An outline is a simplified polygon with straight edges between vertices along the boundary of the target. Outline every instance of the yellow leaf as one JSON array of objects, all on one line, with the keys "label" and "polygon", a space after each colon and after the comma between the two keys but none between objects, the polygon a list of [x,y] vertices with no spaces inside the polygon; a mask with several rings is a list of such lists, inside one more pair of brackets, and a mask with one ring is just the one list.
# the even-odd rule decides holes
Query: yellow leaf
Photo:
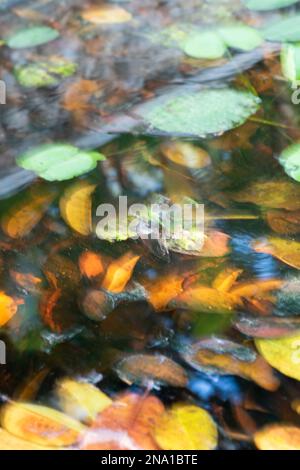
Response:
[{"label": "yellow leaf", "polygon": [[257,348],[262,355],[271,366],[278,370],[283,374],[298,380],[300,380],[300,334],[298,333],[287,337],[276,339],[256,339],[255,342]]},{"label": "yellow leaf", "polygon": [[129,12],[122,8],[117,6],[111,5],[104,5],[102,6],[88,9],[81,14],[82,18],[85,20],[95,24],[114,24],[127,22],[131,20],[133,16]]},{"label": "yellow leaf", "polygon": [[254,282],[250,282],[240,283],[230,291],[231,294],[240,297],[253,297],[264,294],[264,293],[279,289],[283,285],[283,281],[278,279],[268,279],[266,280],[259,280]]},{"label": "yellow leaf", "polygon": [[102,284],[102,288],[107,290],[111,292],[118,293],[122,292],[125,288],[132,276],[133,271],[136,265],[140,258],[140,256],[136,255],[133,252],[129,252],[121,257],[113,261],[109,266],[106,274]]},{"label": "yellow leaf", "polygon": [[213,282],[212,287],[217,290],[221,292],[229,292],[235,282],[242,272],[243,271],[235,268],[226,268],[225,270],[221,271],[221,273],[217,276]]},{"label": "yellow leaf", "polygon": [[220,291],[204,285],[190,286],[182,293],[173,299],[170,304],[171,307],[189,309],[197,311],[209,312],[222,314],[225,313],[232,313],[239,304],[239,299],[229,293]]},{"label": "yellow leaf", "polygon": [[296,450],[300,450],[300,428],[295,426],[289,425],[273,424],[268,426],[267,426],[255,433],[254,440],[256,447],[261,450],[268,451],[274,451],[283,450],[287,451]]},{"label": "yellow leaf", "polygon": [[14,436],[5,430],[0,428],[0,451],[3,450],[15,450],[13,451],[19,450],[30,451],[37,450],[41,451],[42,450],[51,450],[51,447],[42,447],[19,438],[15,436]]},{"label": "yellow leaf", "polygon": [[91,232],[92,228],[92,205],[91,196],[97,186],[87,181],[79,181],[67,188],[60,201],[60,206],[61,216],[70,227],[75,231],[84,236],[88,236]]},{"label": "yellow leaf", "polygon": [[11,297],[7,296],[5,293],[0,291],[0,327],[2,327],[16,314],[18,309],[18,305],[16,301]]},{"label": "yellow leaf", "polygon": [[168,304],[174,297],[182,292],[183,278],[181,275],[175,274],[167,274],[166,276],[162,276],[154,280],[148,281],[143,284],[147,292],[149,301],[155,309],[158,311],[166,309]]},{"label": "yellow leaf", "polygon": [[83,425],[77,421],[60,412],[50,408],[38,405],[19,402],[21,403],[13,403],[5,405],[1,414],[1,425],[5,430],[18,437],[25,440],[42,446],[59,447],[64,447],[69,446],[77,442],[81,434],[86,429]]},{"label": "yellow leaf", "polygon": [[159,446],[164,450],[212,450],[216,448],[218,441],[218,435],[217,428],[212,418],[207,411],[199,407],[193,405],[177,404],[163,414],[156,426],[153,435]]},{"label": "yellow leaf", "polygon": [[92,384],[81,382],[66,378],[58,382],[56,392],[59,400],[59,404],[64,413],[80,421],[87,423],[91,423],[97,416],[101,412],[111,405],[112,400],[100,390]]}]

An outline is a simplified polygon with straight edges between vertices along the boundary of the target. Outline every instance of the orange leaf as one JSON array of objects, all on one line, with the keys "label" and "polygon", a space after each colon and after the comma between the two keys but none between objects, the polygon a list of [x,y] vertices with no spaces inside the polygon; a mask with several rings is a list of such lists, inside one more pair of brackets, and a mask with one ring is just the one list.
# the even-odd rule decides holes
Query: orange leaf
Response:
[{"label": "orange leaf", "polygon": [[8,296],[2,291],[0,291],[0,327],[2,327],[16,314],[18,309],[18,305],[16,301],[12,298]]},{"label": "orange leaf", "polygon": [[154,396],[145,397],[132,393],[128,393],[118,399],[109,407],[102,412],[96,420],[92,428],[85,434],[81,443],[80,448],[85,450],[159,450],[151,434],[164,411],[164,406],[160,400]]},{"label": "orange leaf", "polygon": [[124,255],[111,263],[109,266],[101,287],[111,292],[118,293],[122,292],[125,288],[132,276],[133,271],[136,265],[140,258],[140,256],[136,255],[132,252],[129,252]]},{"label": "orange leaf", "polygon": [[104,273],[104,267],[102,259],[100,255],[94,252],[90,251],[81,254],[79,260],[79,264],[80,270],[82,275],[87,277],[89,279],[97,277]]}]

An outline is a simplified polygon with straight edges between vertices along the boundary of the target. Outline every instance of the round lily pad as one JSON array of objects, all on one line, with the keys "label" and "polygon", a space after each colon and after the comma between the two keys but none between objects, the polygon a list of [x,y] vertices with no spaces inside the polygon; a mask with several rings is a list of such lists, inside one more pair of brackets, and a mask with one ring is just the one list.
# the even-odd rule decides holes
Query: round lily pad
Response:
[{"label": "round lily pad", "polygon": [[281,164],[284,168],[286,173],[292,178],[297,181],[300,181],[300,143],[296,143],[286,148],[281,155],[279,159],[279,160]]},{"label": "round lily pad", "polygon": [[231,24],[233,25],[224,26],[218,30],[220,36],[226,45],[231,48],[236,49],[247,51],[253,50],[261,45],[263,41],[261,34],[255,29],[243,24]]},{"label": "round lily pad", "polygon": [[96,168],[97,162],[106,159],[103,155],[97,152],[87,151],[81,150],[71,145],[65,144],[47,144],[33,149],[20,156],[17,160],[17,164],[22,168],[33,171],[40,177],[49,181],[58,181],[67,180],[91,171]]},{"label": "round lily pad", "polygon": [[241,125],[258,110],[260,102],[259,98],[251,93],[246,91],[241,91],[229,88],[222,88],[218,89],[205,89],[199,92],[189,93],[164,101],[161,105],[149,110],[144,117],[147,122],[154,128],[169,134],[190,135],[202,137],[215,134],[221,134],[229,130]]},{"label": "round lily pad", "polygon": [[217,59],[223,57],[226,51],[226,46],[222,39],[219,35],[212,31],[203,31],[205,32],[195,33],[191,34],[185,42],[184,51],[188,56],[199,59]]},{"label": "round lily pad", "polygon": [[8,47],[15,49],[21,49],[30,47],[34,47],[45,44],[58,38],[59,36],[59,32],[52,28],[45,26],[35,26],[30,28],[20,30],[9,37],[6,43]]}]

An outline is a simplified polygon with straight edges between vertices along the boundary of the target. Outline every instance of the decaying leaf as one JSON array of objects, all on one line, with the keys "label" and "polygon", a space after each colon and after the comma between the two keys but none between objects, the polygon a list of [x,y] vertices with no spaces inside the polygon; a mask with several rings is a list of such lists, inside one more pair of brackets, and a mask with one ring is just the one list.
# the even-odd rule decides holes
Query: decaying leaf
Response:
[{"label": "decaying leaf", "polygon": [[278,388],[280,383],[273,373],[272,369],[264,359],[257,355],[255,351],[249,348],[225,339],[213,337],[215,338],[201,340],[183,349],[182,356],[191,366],[200,371],[214,373],[224,375],[237,375],[246,379],[251,380],[267,390],[274,391]]},{"label": "decaying leaf", "polygon": [[124,255],[111,263],[108,267],[105,277],[102,284],[102,288],[114,293],[119,293],[123,291],[130,280],[132,276],[133,271],[136,265],[140,258],[140,256],[132,252],[129,252]]},{"label": "decaying leaf", "polygon": [[274,339],[256,339],[255,343],[259,352],[271,366],[278,370],[283,374],[300,381],[300,334],[296,333],[284,338]]},{"label": "decaying leaf", "polygon": [[256,446],[259,450],[270,451],[276,451],[283,450],[285,451],[300,450],[300,428],[292,425],[284,424],[271,424],[258,431],[254,436],[254,441]]},{"label": "decaying leaf", "polygon": [[262,241],[258,241],[253,244],[253,247],[256,252],[269,254],[273,256],[286,264],[295,268],[300,269],[300,242],[296,241],[296,240],[277,237],[268,237]]},{"label": "decaying leaf", "polygon": [[86,423],[90,423],[96,419],[97,415],[103,411],[112,404],[112,400],[95,386],[89,383],[76,381],[76,380],[66,378],[59,381],[56,388],[56,394],[59,401],[59,405],[63,412],[79,421]]},{"label": "decaying leaf", "polygon": [[300,209],[300,186],[290,181],[281,179],[273,179],[271,180],[261,180],[253,182],[241,190],[234,193],[230,193],[231,198],[236,202],[247,203],[253,203],[259,206],[271,209],[283,209],[292,211],[296,211]]},{"label": "decaying leaf", "polygon": [[5,326],[7,322],[8,323],[10,319],[14,317],[18,310],[18,303],[11,297],[7,295],[2,291],[0,291],[0,327],[1,327]]},{"label": "decaying leaf", "polygon": [[85,20],[98,25],[105,24],[111,24],[124,23],[129,21],[132,19],[132,15],[127,11],[119,6],[115,5],[111,5],[107,4],[102,6],[90,8],[85,11],[81,13],[82,18]]},{"label": "decaying leaf", "polygon": [[16,203],[12,205],[8,211],[1,217],[1,228],[6,235],[14,239],[22,238],[28,235],[40,221],[48,208],[56,196],[56,192],[54,188],[47,187],[34,187],[29,190],[21,200],[18,199]]},{"label": "decaying leaf", "polygon": [[88,236],[92,230],[92,204],[91,197],[97,185],[87,182],[89,181],[80,181],[73,184],[73,185],[66,189],[60,201],[60,207],[61,215],[64,220],[70,227],[81,235]]},{"label": "decaying leaf", "polygon": [[185,387],[188,381],[188,377],[184,369],[177,363],[165,356],[161,355],[140,354],[136,354],[127,357],[120,361],[116,366],[116,370],[120,378],[125,382],[131,385],[134,384],[141,384],[145,386],[151,385],[156,386],[167,385],[177,387]]},{"label": "decaying leaf", "polygon": [[235,328],[243,334],[251,337],[258,338],[266,338],[270,339],[281,338],[285,336],[290,336],[296,330],[300,330],[300,319],[295,318],[291,319],[292,318],[268,317],[257,317],[248,315],[243,315],[234,320],[234,324]]},{"label": "decaying leaf", "polygon": [[1,424],[4,429],[14,435],[20,438],[38,445],[54,447],[67,447],[77,442],[84,430],[84,426],[77,421],[53,409],[38,405],[20,402],[5,405],[1,414]]},{"label": "decaying leaf", "polygon": [[154,430],[153,436],[159,445],[163,450],[213,450],[217,446],[218,440],[218,433],[216,425],[214,421],[208,412],[202,408],[192,405],[181,403],[174,406],[163,414],[159,420]]},{"label": "decaying leaf", "polygon": [[221,314],[234,312],[236,306],[239,304],[240,300],[238,297],[234,296],[229,293],[220,291],[216,289],[203,285],[189,287],[172,300],[169,304],[169,308],[175,308],[190,309],[195,311],[217,313]]},{"label": "decaying leaf", "polygon": [[183,279],[181,275],[177,274],[168,274],[168,275],[159,277],[157,279],[145,282],[143,284],[146,290],[148,299],[152,306],[158,311],[164,310],[172,299],[181,293],[183,289]]},{"label": "decaying leaf", "polygon": [[267,212],[266,217],[267,222],[273,231],[279,234],[286,235],[292,234],[296,234],[300,233],[300,211],[296,211],[272,210]]},{"label": "decaying leaf", "polygon": [[101,255],[97,253],[90,251],[86,251],[88,252],[84,252],[80,255],[79,262],[79,266],[81,274],[89,279],[93,279],[98,277],[102,275],[104,271],[104,264]]},{"label": "decaying leaf", "polygon": [[12,269],[10,269],[9,274],[10,272],[10,276],[17,285],[21,288],[33,294],[35,294],[39,293],[43,282],[41,278],[34,275],[35,274],[19,272]]},{"label": "decaying leaf", "polygon": [[207,167],[211,165],[211,159],[207,151],[201,148],[186,142],[174,141],[169,141],[161,145],[161,151],[164,156],[171,161],[179,165],[192,169],[198,169]]},{"label": "decaying leaf", "polygon": [[164,406],[160,400],[154,396],[149,396],[145,397],[132,393],[128,393],[114,401],[114,403],[100,414],[90,430],[85,434],[79,448],[86,450],[157,450],[159,449],[152,436],[153,429],[161,416],[164,412]]}]

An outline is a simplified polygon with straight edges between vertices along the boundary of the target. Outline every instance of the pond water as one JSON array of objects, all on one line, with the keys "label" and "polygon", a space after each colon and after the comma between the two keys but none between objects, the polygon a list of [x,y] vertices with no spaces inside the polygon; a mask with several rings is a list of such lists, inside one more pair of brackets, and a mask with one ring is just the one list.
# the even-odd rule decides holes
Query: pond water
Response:
[{"label": "pond water", "polygon": [[[66,411],[57,397],[56,384],[67,377],[93,384],[116,402],[124,394],[139,394],[141,401],[155,395],[167,410],[189,405],[206,410],[214,422],[219,437],[203,447],[234,450],[273,447],[266,434],[278,423],[281,446],[300,449],[300,440],[288,441],[285,422],[300,432],[299,401],[300,281],[300,187],[295,174],[299,165],[299,150],[289,169],[280,157],[283,150],[300,140],[299,113],[294,84],[286,76],[280,56],[281,41],[266,42],[245,51],[230,46],[219,58],[196,58],[188,55],[174,35],[184,36],[190,25],[203,31],[214,31],[220,25],[237,23],[261,30],[266,23],[280,20],[283,15],[297,15],[297,4],[287,9],[259,12],[247,9],[244,2],[232,0],[197,1],[193,0],[107,2],[106,22],[92,10],[103,6],[104,2],[68,0],[0,1],[1,20],[0,77],[6,85],[6,104],[0,105],[0,326],[1,346],[5,345],[5,362],[0,360],[0,392],[3,403],[30,402]],[[145,239],[101,240],[96,234],[98,205],[111,204],[118,210],[119,196],[127,196],[129,205],[139,203],[149,207],[152,202],[204,204],[204,247],[187,231],[179,241]],[[74,170],[79,161],[70,162],[75,178],[63,178],[65,168],[49,161],[51,178],[45,179],[37,165],[34,172],[21,168],[19,156],[34,160],[33,149],[58,144],[69,144],[85,152],[96,151],[107,157],[87,173]],[[217,90],[212,120],[225,128],[195,135],[195,121],[212,119],[210,112],[192,110],[181,119],[182,131],[175,126],[176,106],[171,102],[171,122],[161,124],[160,110],[166,101],[205,90]],[[39,45],[15,48],[12,34],[41,24],[60,33],[58,38]],[[250,94],[260,104],[239,122],[229,114],[240,105],[222,95],[227,88]],[[176,444],[164,448],[159,422],[156,431],[147,430],[152,443],[135,436],[136,447],[177,449]],[[4,430],[41,446],[41,441],[8,425],[2,421]],[[122,448],[116,437],[108,445],[100,432],[98,448]],[[109,412],[111,430],[119,429]],[[209,434],[206,423],[198,423]]]}]

